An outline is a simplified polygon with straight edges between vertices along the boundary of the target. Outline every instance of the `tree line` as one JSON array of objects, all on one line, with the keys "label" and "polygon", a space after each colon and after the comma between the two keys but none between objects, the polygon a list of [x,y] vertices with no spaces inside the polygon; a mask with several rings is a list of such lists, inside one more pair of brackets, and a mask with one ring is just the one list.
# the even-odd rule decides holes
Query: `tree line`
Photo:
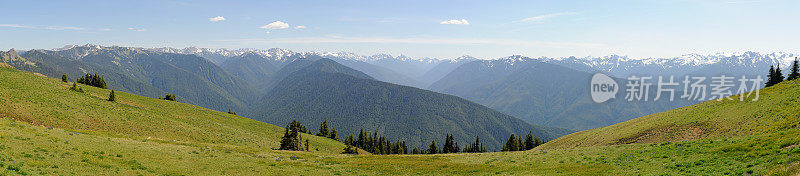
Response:
[{"label": "tree line", "polygon": [[544,141],[538,137],[534,137],[531,132],[528,132],[523,142],[522,136],[516,136],[515,134],[511,134],[507,141],[504,145],[502,149],[502,151],[521,151],[530,150],[542,144],[544,144]]},{"label": "tree line", "polygon": [[[376,132],[370,132],[362,128],[357,136],[350,134],[344,140],[345,147],[342,153],[349,154],[358,154],[358,148],[370,153],[378,155],[401,154],[432,154],[455,153],[483,153],[487,152],[486,148],[481,144],[479,136],[476,136],[475,141],[462,147],[456,142],[452,134],[446,134],[444,143],[440,149],[438,145],[434,139],[425,149],[419,147],[415,147],[410,150],[404,141],[392,141],[381,135]],[[281,150],[293,150],[297,151],[308,150],[308,139],[305,140],[305,147],[302,143],[301,133],[314,134],[299,122],[294,120],[287,125],[285,134],[281,141]],[[539,137],[535,137],[529,131],[524,140],[522,136],[511,134],[501,151],[523,151],[532,149],[546,142]],[[327,117],[320,124],[320,128],[316,136],[324,137],[335,140],[340,141],[336,130],[328,125]]]},{"label": "tree line", "polygon": [[[100,76],[96,73],[94,74],[87,74],[77,79],[77,83],[83,84],[87,85],[104,89],[107,89],[107,85],[102,76]],[[62,81],[64,80],[65,76],[66,75],[62,75]]]},{"label": "tree line", "polygon": [[373,154],[383,155],[394,154],[408,154],[408,148],[406,145],[405,141],[391,141],[376,132],[370,133],[362,128],[357,138],[351,134],[346,138],[344,142],[346,146],[344,153],[353,154],[357,154],[354,147],[362,149]]}]

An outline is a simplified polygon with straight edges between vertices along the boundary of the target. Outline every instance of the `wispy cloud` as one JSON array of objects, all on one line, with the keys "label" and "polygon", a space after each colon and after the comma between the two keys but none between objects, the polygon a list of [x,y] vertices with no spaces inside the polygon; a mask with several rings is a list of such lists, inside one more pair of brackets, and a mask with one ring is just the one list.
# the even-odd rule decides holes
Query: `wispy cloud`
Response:
[{"label": "wispy cloud", "polygon": [[553,48],[605,48],[606,46],[602,44],[573,42],[554,42],[534,41],[510,39],[481,39],[459,38],[401,38],[379,37],[354,37],[332,36],[326,37],[311,37],[289,38],[283,38],[263,39],[264,38],[251,39],[214,40],[214,42],[229,42],[242,44],[246,45],[251,44],[307,44],[330,43],[353,44],[365,43],[380,44],[432,44],[455,45],[491,45],[514,46],[546,47]]},{"label": "wispy cloud", "polygon": [[138,32],[142,32],[146,31],[146,29],[140,28],[135,28],[131,27],[127,29]]},{"label": "wispy cloud", "polygon": [[48,26],[44,28],[50,30],[88,30],[85,28],[79,27],[63,26]]},{"label": "wispy cloud", "polygon": [[11,24],[0,24],[0,27],[4,27],[19,28],[33,28],[35,27],[23,25]]},{"label": "wispy cloud", "polygon": [[460,20],[454,19],[450,20],[440,22],[440,24],[447,24],[464,25],[468,25],[470,24],[467,20],[463,19]]},{"label": "wispy cloud", "polygon": [[290,26],[289,24],[281,21],[276,21],[271,23],[270,23],[266,25],[259,27],[260,28],[269,30],[284,29],[289,28]]},{"label": "wispy cloud", "polygon": [[217,22],[226,21],[226,19],[225,18],[221,16],[219,16],[215,17],[209,18],[209,21],[212,22]]},{"label": "wispy cloud", "polygon": [[111,31],[111,29],[106,28],[98,29],[94,29],[81,27],[69,26],[31,26],[27,25],[9,24],[0,24],[0,27],[19,28],[31,29],[44,30],[57,30],[62,31],[62,30],[83,31],[92,30],[101,31]]},{"label": "wispy cloud", "polygon": [[303,29],[307,28],[307,26],[301,25],[299,26],[295,26],[294,29]]},{"label": "wispy cloud", "polygon": [[514,22],[527,22],[542,23],[547,21],[553,18],[561,16],[574,15],[578,13],[572,12],[563,12],[561,13],[556,13],[541,15],[527,18],[516,21]]}]

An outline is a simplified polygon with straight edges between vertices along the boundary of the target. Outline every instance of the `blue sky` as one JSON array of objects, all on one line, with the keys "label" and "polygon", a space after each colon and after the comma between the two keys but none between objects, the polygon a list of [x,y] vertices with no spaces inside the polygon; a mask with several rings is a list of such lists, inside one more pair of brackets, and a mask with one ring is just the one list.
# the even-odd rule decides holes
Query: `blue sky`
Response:
[{"label": "blue sky", "polygon": [[3,1],[3,12],[0,16],[0,49],[18,48],[23,49],[55,48],[70,44],[91,44],[148,47],[181,47],[193,46],[215,48],[285,48],[297,51],[343,51],[361,54],[389,53],[394,55],[403,54],[414,57],[454,58],[463,55],[471,55],[481,58],[495,58],[518,54],[534,57],[597,56],[616,54],[637,57],[672,57],[690,53],[710,53],[751,50],[769,52],[774,51],[797,52],[800,48],[800,1],[760,0],[641,0],[619,1],[327,1],[197,1],[179,0],[157,1],[144,0],[138,1]]}]

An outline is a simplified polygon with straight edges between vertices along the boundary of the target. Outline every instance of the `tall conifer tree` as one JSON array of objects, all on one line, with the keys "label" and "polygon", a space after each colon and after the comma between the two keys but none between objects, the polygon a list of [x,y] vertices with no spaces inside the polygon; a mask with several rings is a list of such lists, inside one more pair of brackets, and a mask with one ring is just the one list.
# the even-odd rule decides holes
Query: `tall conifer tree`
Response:
[{"label": "tall conifer tree", "polygon": [[791,67],[790,72],[787,78],[787,82],[788,81],[794,80],[800,78],[800,64],[796,57]]}]

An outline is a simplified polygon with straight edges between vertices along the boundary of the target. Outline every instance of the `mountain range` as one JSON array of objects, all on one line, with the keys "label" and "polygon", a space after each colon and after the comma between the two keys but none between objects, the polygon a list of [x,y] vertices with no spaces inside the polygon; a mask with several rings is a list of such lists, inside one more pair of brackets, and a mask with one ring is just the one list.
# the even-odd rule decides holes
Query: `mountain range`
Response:
[{"label": "mountain range", "polygon": [[[424,89],[457,96],[515,117],[536,125],[581,130],[606,126],[633,118],[696,103],[687,101],[632,103],[614,100],[603,104],[591,103],[586,84],[592,73],[602,72],[617,78],[617,83],[623,83],[626,76],[639,74],[680,76],[685,75],[762,75],[770,65],[788,65],[796,55],[787,53],[766,53],[749,52],[706,55],[692,54],[674,58],[659,58],[633,59],[623,56],[549,58],[545,57],[534,58],[515,56],[486,60],[465,56],[453,59],[415,58],[382,54],[367,56],[344,52],[296,52],[285,49],[213,49],[192,47],[180,49],[167,48],[108,47],[88,45],[69,45],[59,49],[2,52],[3,61],[20,69],[39,73],[52,77],[59,77],[64,72],[73,79],[87,73],[103,73],[112,88],[151,97],[157,97],[169,93],[176,94],[182,101],[221,111],[229,109],[252,118],[262,113],[263,103],[274,88],[282,86],[281,82],[312,63],[298,60],[317,60],[325,58],[369,76],[371,80]],[[618,93],[617,97],[624,97],[624,94]]]},{"label": "mountain range", "polygon": [[84,74],[97,73],[104,77],[112,89],[130,92],[155,98],[170,93],[177,95],[180,101],[220,111],[231,110],[243,116],[279,125],[295,119],[307,124],[317,124],[327,117],[332,126],[340,130],[341,138],[358,132],[361,128],[380,133],[392,140],[405,140],[409,145],[420,147],[436,138],[452,134],[459,143],[466,144],[478,135],[488,149],[498,149],[506,136],[531,132],[542,139],[552,139],[567,134],[571,130],[536,126],[478,104],[453,96],[412,87],[383,82],[365,73],[339,63],[359,64],[363,67],[382,68],[367,63],[341,59],[334,60],[307,53],[290,53],[275,49],[270,56],[252,53],[247,53],[222,60],[217,65],[208,59],[192,54],[169,53],[134,47],[106,47],[94,45],[83,45],[51,50],[29,50],[20,55],[4,51],[4,60],[14,60],[11,65],[26,71],[38,71],[23,67],[29,62],[42,70],[46,68],[48,76],[58,78],[62,73],[74,78]]}]

